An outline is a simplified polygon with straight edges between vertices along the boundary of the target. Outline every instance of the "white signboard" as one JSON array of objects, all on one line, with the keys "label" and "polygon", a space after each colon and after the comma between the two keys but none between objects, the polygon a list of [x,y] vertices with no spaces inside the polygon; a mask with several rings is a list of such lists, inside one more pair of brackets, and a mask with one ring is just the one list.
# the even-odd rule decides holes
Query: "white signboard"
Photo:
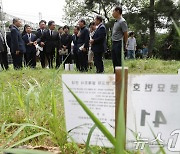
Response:
[{"label": "white signboard", "polygon": [[[135,76],[130,75],[129,78],[128,87],[127,122],[127,148],[135,150],[136,149],[144,149],[145,144],[155,151],[158,149],[157,140],[159,140],[160,144],[166,150],[167,154],[174,153],[172,154],[180,153],[180,79],[179,75],[133,75]],[[133,134],[130,130],[138,134],[136,139]],[[152,133],[151,128],[156,136],[154,137]]]},{"label": "white signboard", "polygon": [[[72,90],[88,107],[104,124],[110,132],[114,135],[115,133],[115,75],[84,75],[62,75],[62,81],[67,84],[68,87],[72,89]],[[64,85],[63,86],[64,103],[65,109],[66,127],[67,131],[70,131],[70,136],[78,143],[83,144],[86,142],[90,129],[93,127],[94,123],[81,107],[72,95]],[[108,147],[112,147],[111,143],[104,136],[97,128],[94,132],[92,136],[90,144],[93,145],[103,146]]]}]

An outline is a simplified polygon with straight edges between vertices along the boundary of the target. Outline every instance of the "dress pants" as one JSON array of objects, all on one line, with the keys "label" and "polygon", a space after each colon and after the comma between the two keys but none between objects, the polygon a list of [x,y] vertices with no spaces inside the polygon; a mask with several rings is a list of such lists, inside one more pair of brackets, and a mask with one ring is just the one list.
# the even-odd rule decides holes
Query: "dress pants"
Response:
[{"label": "dress pants", "polygon": [[42,68],[45,68],[45,59],[46,55],[45,50],[41,51],[40,52],[40,60]]},{"label": "dress pants", "polygon": [[78,53],[79,67],[79,71],[83,72],[87,72],[88,70],[88,56],[87,52],[86,52],[79,50]]},{"label": "dress pants", "polygon": [[2,69],[5,70],[6,69],[7,71],[9,67],[8,66],[8,61],[7,52],[0,52],[0,60]]},{"label": "dress pants", "polygon": [[104,67],[102,58],[103,54],[103,52],[94,52],[94,64],[96,67],[96,73],[103,73],[104,71]]},{"label": "dress pants", "polygon": [[79,70],[80,70],[80,68],[78,56],[78,52],[77,51],[73,51],[74,55],[74,61],[76,65],[76,69]]},{"label": "dress pants", "polygon": [[31,53],[26,53],[26,58],[27,60],[26,65],[32,68],[35,68],[36,66],[36,52],[29,52]]},{"label": "dress pants", "polygon": [[54,52],[46,52],[46,56],[48,61],[49,68],[51,68],[52,70],[53,66],[53,62],[54,56]]},{"label": "dress pants", "polygon": [[21,53],[20,52],[17,56],[16,53],[12,53],[13,63],[13,65],[15,70],[20,69],[24,66],[22,66],[22,62],[23,54]]},{"label": "dress pants", "polygon": [[121,57],[121,51],[122,45],[122,41],[113,41],[112,50],[112,58],[114,70],[114,74],[115,72],[115,67],[118,66],[122,66]]}]

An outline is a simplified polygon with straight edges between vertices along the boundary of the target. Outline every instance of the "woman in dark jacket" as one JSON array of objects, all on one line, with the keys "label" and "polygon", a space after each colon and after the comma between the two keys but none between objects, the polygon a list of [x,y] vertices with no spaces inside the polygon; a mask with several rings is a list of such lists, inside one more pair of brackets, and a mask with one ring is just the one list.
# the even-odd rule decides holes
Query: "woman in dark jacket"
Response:
[{"label": "woman in dark jacket", "polygon": [[69,34],[69,28],[67,25],[63,27],[64,34],[62,35],[61,40],[61,46],[62,44],[61,48],[62,50],[67,51],[65,55],[62,54],[61,57],[62,61],[65,61],[64,64],[71,64],[72,62],[71,53],[71,49],[72,35]]}]

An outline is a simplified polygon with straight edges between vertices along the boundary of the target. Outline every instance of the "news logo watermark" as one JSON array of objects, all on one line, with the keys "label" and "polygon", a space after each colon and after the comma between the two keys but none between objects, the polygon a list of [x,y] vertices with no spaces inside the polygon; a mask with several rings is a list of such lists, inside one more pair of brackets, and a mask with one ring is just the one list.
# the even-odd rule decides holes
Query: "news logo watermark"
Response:
[{"label": "news logo watermark", "polygon": [[146,147],[144,146],[149,146],[150,148],[159,147],[167,147],[167,149],[171,152],[180,152],[180,129],[176,130],[175,130],[171,133],[169,138],[167,142],[166,143],[163,139],[163,135],[162,133],[158,133],[154,139],[150,140],[151,139],[141,137],[141,133],[138,133],[136,139],[136,141],[134,141],[136,151],[137,150],[142,150]]}]

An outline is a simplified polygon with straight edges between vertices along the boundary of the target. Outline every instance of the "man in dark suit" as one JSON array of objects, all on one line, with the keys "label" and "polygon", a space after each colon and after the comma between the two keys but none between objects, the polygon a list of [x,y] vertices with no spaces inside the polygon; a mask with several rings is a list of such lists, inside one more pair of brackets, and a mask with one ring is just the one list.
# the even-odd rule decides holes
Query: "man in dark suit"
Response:
[{"label": "man in dark suit", "polygon": [[103,73],[104,71],[104,67],[102,59],[103,55],[103,54],[105,51],[105,47],[106,33],[106,29],[103,23],[102,24],[103,18],[100,16],[96,16],[95,21],[95,25],[96,23],[97,28],[91,40],[90,41],[91,45],[92,43],[92,50],[94,54],[94,64],[96,67],[96,73]]},{"label": "man in dark suit", "polygon": [[72,37],[73,47],[74,61],[76,65],[77,70],[80,70],[79,62],[78,55],[78,43],[77,45],[78,41],[78,36],[77,36],[79,32],[80,28],[77,26],[75,26],[74,29],[74,35]]},{"label": "man in dark suit", "polygon": [[25,53],[26,52],[25,47],[24,40],[23,42],[21,34],[18,28],[22,26],[20,19],[16,18],[14,19],[13,20],[13,25],[11,29],[11,49],[13,61],[14,69],[21,69],[22,67],[22,61],[23,53]]},{"label": "man in dark suit", "polygon": [[10,33],[8,33],[6,34],[6,38],[7,44],[10,49],[10,53],[11,51],[11,28],[14,26],[12,25],[9,26]]},{"label": "man in dark suit", "polygon": [[35,68],[36,66],[36,47],[34,46],[38,43],[36,42],[37,38],[36,35],[32,33],[32,30],[30,26],[28,26],[30,25],[26,26],[26,33],[23,37],[24,43],[25,41],[26,53],[26,62],[27,66],[32,67],[30,68]]},{"label": "man in dark suit", "polygon": [[[41,20],[39,23],[39,29],[37,31],[36,35],[37,39],[41,39],[41,38],[43,34],[44,31],[45,33],[46,29],[46,21],[45,20]],[[43,49],[43,51],[40,51],[40,59],[42,68],[45,68],[45,48],[42,47],[44,47],[43,44],[42,45],[40,41],[39,43],[39,47],[40,45]]]},{"label": "man in dark suit", "polygon": [[81,19],[78,24],[79,24],[80,30],[79,34],[78,35],[78,55],[80,70],[82,72],[87,72],[88,70],[88,57],[89,41],[89,30],[87,29],[85,20]]},{"label": "man in dark suit", "polygon": [[3,70],[5,69],[8,70],[8,63],[7,52],[7,48],[4,37],[1,31],[0,32],[0,63]]},{"label": "man in dark suit", "polygon": [[44,32],[43,33],[42,37],[41,38],[38,42],[40,41],[42,46],[44,46],[47,59],[48,60],[49,68],[53,68],[53,60],[55,56],[55,48],[57,48],[59,39],[59,33],[53,30],[55,30],[55,22],[53,21],[49,21],[48,23],[48,27],[49,29]]},{"label": "man in dark suit", "polygon": [[64,32],[63,29],[63,27],[59,27],[58,30],[59,35],[59,39],[57,48],[56,59],[56,68],[57,70],[60,66],[62,62],[62,57],[59,52],[60,50],[61,52],[62,46],[62,36]]}]

